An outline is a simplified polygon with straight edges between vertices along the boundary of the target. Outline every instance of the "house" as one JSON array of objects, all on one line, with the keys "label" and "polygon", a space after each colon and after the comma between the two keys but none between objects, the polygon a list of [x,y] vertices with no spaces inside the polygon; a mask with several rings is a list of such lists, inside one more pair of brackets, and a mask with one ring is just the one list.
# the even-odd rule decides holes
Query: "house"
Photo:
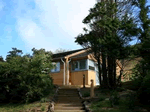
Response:
[{"label": "house", "polygon": [[90,52],[85,49],[77,49],[79,50],[75,50],[61,53],[53,54],[53,64],[57,65],[52,69],[50,75],[53,79],[53,83],[59,85],[83,85],[83,77],[85,74],[85,85],[90,85],[91,83],[91,79],[95,80],[94,81],[94,85],[99,85],[98,74],[97,62],[91,52]]}]

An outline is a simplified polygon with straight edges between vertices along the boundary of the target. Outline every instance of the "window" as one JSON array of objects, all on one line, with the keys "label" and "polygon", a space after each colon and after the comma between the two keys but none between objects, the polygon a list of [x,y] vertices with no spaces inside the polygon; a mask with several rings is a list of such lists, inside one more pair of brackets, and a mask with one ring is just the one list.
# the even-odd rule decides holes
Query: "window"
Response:
[{"label": "window", "polygon": [[76,61],[74,62],[73,62],[72,66],[72,70],[79,70],[79,63],[80,62]]},{"label": "window", "polygon": [[88,65],[90,70],[95,70],[95,62],[91,60],[87,60],[89,61]]},{"label": "window", "polygon": [[86,69],[86,60],[81,60],[80,63],[80,69]]},{"label": "window", "polygon": [[86,60],[81,60],[79,61],[74,61],[72,64],[72,70],[85,70],[86,68]]},{"label": "window", "polygon": [[55,68],[51,69],[51,72],[59,72],[60,70],[60,62],[51,63],[55,66],[53,67]]}]

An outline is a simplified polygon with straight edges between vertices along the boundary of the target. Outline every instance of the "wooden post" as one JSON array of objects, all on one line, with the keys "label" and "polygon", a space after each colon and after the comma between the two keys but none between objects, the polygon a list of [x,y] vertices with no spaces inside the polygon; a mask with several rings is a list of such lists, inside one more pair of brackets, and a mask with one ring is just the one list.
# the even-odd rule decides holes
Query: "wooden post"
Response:
[{"label": "wooden post", "polygon": [[91,83],[91,92],[90,95],[92,99],[94,96],[94,82],[92,78]]},{"label": "wooden post", "polygon": [[85,74],[83,74],[83,88],[85,88]]},{"label": "wooden post", "polygon": [[65,75],[66,83],[64,84],[68,85],[68,76],[69,72],[68,67],[68,58],[66,58],[66,67],[65,65],[66,69],[66,73]]}]

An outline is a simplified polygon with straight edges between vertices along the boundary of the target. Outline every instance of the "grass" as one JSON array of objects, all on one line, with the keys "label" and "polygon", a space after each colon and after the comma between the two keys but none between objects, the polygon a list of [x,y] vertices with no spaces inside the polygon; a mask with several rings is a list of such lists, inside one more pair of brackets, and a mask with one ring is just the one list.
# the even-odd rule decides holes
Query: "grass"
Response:
[{"label": "grass", "polygon": [[0,107],[0,112],[21,112],[22,110],[22,112],[26,110],[38,108],[42,107],[46,107],[47,103],[33,102],[35,103],[23,104],[10,104],[12,103],[8,104],[1,104]]},{"label": "grass", "polygon": [[10,104],[0,104],[0,112],[23,112],[27,111],[28,112],[30,110],[37,109],[43,111],[45,111],[48,107],[47,108],[48,104],[48,103],[54,94],[54,92],[50,93],[49,95],[42,98],[40,99],[42,100],[31,103],[19,104],[8,103]]},{"label": "grass", "polygon": [[[100,99],[96,101],[91,102],[91,106],[90,107],[93,111],[94,112],[144,112],[139,109],[142,109],[141,105],[139,105],[137,99],[136,100],[136,95],[133,93],[129,93],[128,95],[120,97],[116,97],[119,95],[119,92],[115,91],[115,93],[111,92],[113,91],[102,90],[98,93],[102,96],[99,97]],[[111,100],[108,99],[106,100],[105,101],[106,95],[104,95],[104,91],[111,96],[113,95],[113,97],[110,97]],[[117,102],[117,103],[114,102],[118,101]]]}]

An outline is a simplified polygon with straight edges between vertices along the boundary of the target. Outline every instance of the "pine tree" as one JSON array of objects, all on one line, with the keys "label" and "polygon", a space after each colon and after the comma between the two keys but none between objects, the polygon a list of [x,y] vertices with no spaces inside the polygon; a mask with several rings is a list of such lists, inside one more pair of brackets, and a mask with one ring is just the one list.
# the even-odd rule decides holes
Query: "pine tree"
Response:
[{"label": "pine tree", "polygon": [[[102,63],[102,69],[99,65],[99,77],[101,84],[104,88],[108,88],[109,87],[114,88],[116,85],[116,59],[121,57],[120,55],[123,53],[124,47],[129,41],[134,34],[133,31],[136,27],[137,26],[133,24],[133,21],[131,17],[130,19],[126,13],[122,18],[118,16],[117,16],[119,11],[118,11],[117,7],[118,7],[116,3],[108,2],[109,1],[105,2],[102,2],[98,3],[94,6],[95,7],[90,9],[90,13],[89,14],[83,21],[83,23],[89,26],[88,29],[84,27],[85,34],[81,34],[76,37],[76,42],[81,45],[85,48],[91,48],[91,49],[94,53],[94,55],[98,62],[98,65]],[[103,81],[101,81],[101,76],[103,76]]]}]

